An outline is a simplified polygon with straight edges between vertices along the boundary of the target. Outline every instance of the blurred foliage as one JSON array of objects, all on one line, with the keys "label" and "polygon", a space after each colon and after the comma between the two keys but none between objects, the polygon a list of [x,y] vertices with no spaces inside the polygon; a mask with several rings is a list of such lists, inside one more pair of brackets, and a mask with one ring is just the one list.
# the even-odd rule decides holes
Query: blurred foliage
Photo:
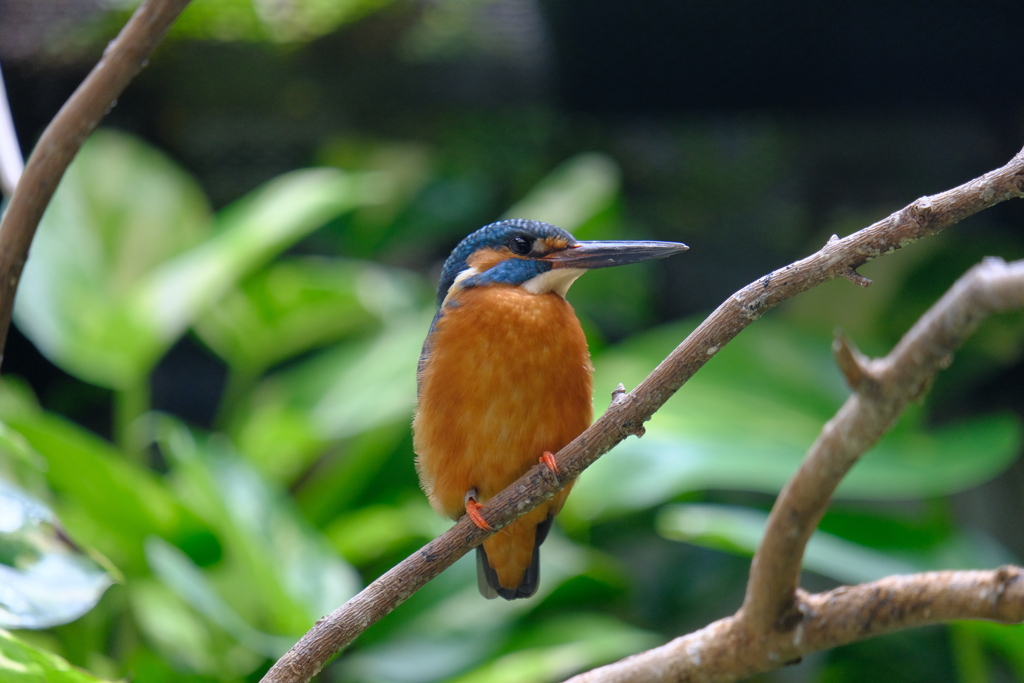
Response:
[{"label": "blurred foliage", "polygon": [[[334,31],[340,26],[358,19],[375,10],[389,4],[394,0],[291,0],[284,2],[273,0],[196,0],[188,5],[170,30],[173,37],[204,40],[291,43],[307,41]],[[110,0],[107,4],[120,10],[109,17],[111,26],[122,26],[130,11],[140,4],[139,0]]]},{"label": "blurred foliage", "polygon": [[89,140],[62,181],[42,220],[30,265],[26,266],[16,302],[15,321],[51,360],[78,377],[122,392],[119,436],[122,444],[131,448],[123,429],[148,407],[148,377],[157,361],[195,320],[201,310],[245,276],[338,213],[381,201],[381,184],[371,178],[329,169],[299,171],[276,179],[212,217],[197,184],[160,153],[128,137],[102,131]]},{"label": "blurred foliage", "polygon": [[74,667],[61,658],[32,645],[0,629],[0,656],[3,662],[3,681],[11,683],[37,683],[42,680],[51,683],[103,683],[100,679]]},{"label": "blurred foliage", "polygon": [[[864,539],[863,544],[823,530],[816,531],[808,544],[803,563],[805,569],[847,584],[875,581],[890,575],[949,569],[984,569],[1015,561],[1009,554],[990,538],[948,527],[938,530],[933,538],[917,529],[911,534],[906,533],[913,526],[898,518],[861,516],[851,531]],[[658,516],[658,530],[667,538],[752,556],[759,545],[767,519],[767,513],[739,507],[703,504],[665,506]],[[893,545],[892,540],[902,532],[916,537],[912,545]]]},{"label": "blurred foliage", "polygon": [[[27,596],[47,594],[44,604],[1,598],[11,628],[51,628],[48,639],[3,641],[42,666],[70,670],[48,650],[107,677],[134,675],[141,680],[234,681],[252,679],[313,623],[407,553],[444,529],[415,486],[409,434],[418,352],[432,313],[431,287],[413,272],[350,258],[280,255],[296,240],[337,217],[386,226],[432,184],[426,169],[410,184],[378,162],[374,171],[299,171],[277,179],[214,216],[196,184],[177,165],[134,138],[107,131],[95,135],[71,168],[42,226],[18,301],[18,323],[52,361],[70,373],[129,395],[145,385],[155,363],[188,329],[227,365],[228,376],[215,431],[201,431],[140,404],[122,420],[122,442],[115,447],[43,408],[23,386],[7,378],[0,396],[4,454],[0,570],[16,572]],[[629,574],[615,557],[588,541],[610,524],[632,524],[655,511],[656,531],[669,539],[749,556],[756,547],[766,515],[760,508],[689,502],[706,489],[775,493],[846,394],[824,336],[768,317],[724,349],[652,420],[644,440],[629,440],[586,472],[561,516],[568,535],[554,533],[544,548],[544,580],[537,598],[513,603],[483,601],[476,593],[472,562],[462,561],[365,634],[323,677],[355,681],[551,681],[643,649],[669,638],[621,609]],[[1012,415],[983,415],[930,429],[924,408],[915,406],[851,474],[838,494],[848,500],[936,499],[988,480],[1009,466],[1021,451],[1021,425]],[[1014,559],[992,539],[957,527],[940,507],[925,515],[831,512],[808,548],[806,569],[839,581],[864,581],[892,573],[944,567],[990,566]],[[619,170],[607,156],[591,153],[572,158],[545,177],[507,214],[548,218],[585,237],[605,236],[619,197]],[[687,321],[653,329],[595,353],[597,406],[618,381],[634,386],[697,322]],[[1012,630],[965,625],[955,627],[966,667],[972,653],[1001,653],[1016,667]],[[83,585],[74,600],[47,587]],[[628,290],[627,305],[642,307],[643,290]],[[83,628],[97,649],[82,647]],[[51,555],[64,561],[41,571]]]},{"label": "blurred foliage", "polygon": [[[568,135],[545,109],[416,116],[417,142],[334,131],[311,154],[323,167],[286,173],[227,203],[162,152],[125,133],[96,132],[71,166],[39,230],[19,291],[16,324],[47,358],[69,375],[114,393],[113,444],[49,409],[16,377],[0,382],[0,627],[0,672],[3,681],[252,681],[319,618],[449,525],[431,511],[415,480],[410,431],[419,349],[433,313],[433,281],[422,273],[479,221],[513,216],[552,221],[586,240],[644,235],[650,224],[686,225],[690,233],[654,236],[728,245],[756,235],[732,260],[688,254],[675,263],[606,270],[581,279],[569,294],[591,342],[598,412],[618,382],[634,387],[700,320],[660,323],[673,277],[699,289],[748,253],[804,249],[810,208],[786,182],[798,161],[781,128],[744,120],[730,133],[691,122],[662,138],[640,129],[610,145],[644,168],[628,168],[611,154],[538,143]],[[864,350],[881,355],[958,274],[999,243],[945,246],[943,236],[869,265],[871,296],[840,281],[809,292],[753,325],[720,352],[650,421],[644,439],[629,439],[583,475],[544,548],[540,593],[526,602],[485,601],[477,594],[472,558],[460,561],[362,636],[317,679],[376,683],[552,681],[650,647],[735,610],[772,499],[848,393],[831,358],[829,334],[838,320]],[[1024,316],[1011,314],[988,322],[968,344],[927,401],[913,407],[848,476],[809,547],[804,566],[816,588],[924,569],[985,567],[1020,560],[987,533],[957,523],[950,497],[991,480],[1015,465],[1023,447],[1019,415],[955,410],[937,420],[935,405],[1021,358]],[[1024,681],[1024,629],[967,622],[917,635],[899,635],[807,659],[806,679],[851,682],[889,661],[888,680],[989,680],[998,666]],[[311,40],[388,3],[384,0],[195,0],[173,30],[177,38],[286,43]],[[204,428],[150,408],[155,369],[182,343],[203,347],[226,372],[215,413]],[[443,56],[461,42],[483,40],[473,27],[487,2],[455,0],[425,4],[402,54],[409,60]],[[879,218],[869,211],[825,216],[823,228],[843,234]],[[624,175],[642,180],[632,207],[624,200]]]}]

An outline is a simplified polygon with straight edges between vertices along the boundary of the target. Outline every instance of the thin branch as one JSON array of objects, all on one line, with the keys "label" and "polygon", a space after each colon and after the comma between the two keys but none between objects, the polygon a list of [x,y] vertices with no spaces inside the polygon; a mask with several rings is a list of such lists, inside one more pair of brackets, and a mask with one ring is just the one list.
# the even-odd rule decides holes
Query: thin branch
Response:
[{"label": "thin branch", "polygon": [[987,259],[970,270],[914,325],[886,358],[868,361],[840,337],[836,355],[855,392],[825,426],[798,470],[782,490],[769,517],[764,538],[753,561],[743,613],[749,627],[758,633],[791,624],[804,548],[826,510],[835,489],[852,466],[893,426],[909,402],[918,399],[931,383],[936,373],[948,365],[947,359],[989,314],[1024,307],[1024,260],[1008,264],[999,259]]},{"label": "thin branch", "polygon": [[147,57],[161,40],[170,26],[190,0],[146,0],[136,11],[116,39],[110,43],[98,63],[46,128],[30,157],[0,224],[0,364],[9,326],[17,288],[37,226],[64,173],[83,143],[114,104],[122,91],[145,65]]},{"label": "thin branch", "polygon": [[[846,277],[868,261],[939,231],[966,217],[1007,199],[1024,196],[1024,149],[1005,166],[951,190],[918,200],[880,222],[842,239],[834,239],[815,254],[772,273],[742,289],[724,302],[631,393],[617,396],[603,416],[555,456],[562,476],[558,482],[546,467],[538,465],[491,500],[480,511],[496,530],[540,504],[625,438],[642,430],[645,422],[718,350],[766,311],[794,295],[838,277]],[[306,683],[337,652],[489,535],[464,517],[446,532],[376,580],[339,609],[320,620],[262,679],[264,683]]]},{"label": "thin branch", "polygon": [[813,595],[799,591],[797,601],[800,618],[790,631],[752,632],[738,613],[659,647],[574,677],[567,683],[663,683],[680,681],[703,683],[733,681],[798,661],[803,655],[899,630],[961,619],[981,619],[1007,623],[1024,622],[1024,569],[1012,565],[989,571],[945,571],[890,577],[874,582]]}]

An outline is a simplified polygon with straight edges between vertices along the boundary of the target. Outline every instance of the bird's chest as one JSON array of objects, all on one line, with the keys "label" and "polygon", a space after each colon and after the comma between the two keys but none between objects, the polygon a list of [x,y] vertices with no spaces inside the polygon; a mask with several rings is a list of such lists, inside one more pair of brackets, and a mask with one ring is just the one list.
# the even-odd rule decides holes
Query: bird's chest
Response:
[{"label": "bird's chest", "polygon": [[558,294],[533,295],[512,287],[490,287],[465,292],[440,321],[433,336],[429,362],[431,376],[422,378],[425,383],[439,381],[450,383],[467,397],[458,403],[474,399],[480,408],[487,406],[486,412],[506,410],[514,406],[523,411],[544,404],[543,395],[551,393],[579,393],[585,389],[589,403],[591,367],[585,338],[571,306]]},{"label": "bird's chest", "polygon": [[434,467],[447,473],[465,473],[466,481],[476,487],[492,488],[479,480],[492,477],[497,490],[535,462],[543,451],[557,451],[588,426],[592,416],[592,370],[585,338],[571,306],[558,294],[533,295],[511,287],[491,287],[465,291],[438,322],[429,340],[429,354],[420,376],[420,403],[415,423],[416,447],[427,486],[433,481]]}]

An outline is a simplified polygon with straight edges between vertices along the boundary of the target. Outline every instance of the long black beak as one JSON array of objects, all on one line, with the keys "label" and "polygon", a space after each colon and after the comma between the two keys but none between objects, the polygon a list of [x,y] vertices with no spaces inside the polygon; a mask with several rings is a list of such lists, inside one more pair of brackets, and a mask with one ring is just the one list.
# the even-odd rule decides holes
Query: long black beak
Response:
[{"label": "long black beak", "polygon": [[556,268],[568,268],[591,269],[615,266],[662,258],[687,250],[688,246],[683,243],[655,241],[583,241],[565,249],[545,256],[543,260],[554,261]]}]

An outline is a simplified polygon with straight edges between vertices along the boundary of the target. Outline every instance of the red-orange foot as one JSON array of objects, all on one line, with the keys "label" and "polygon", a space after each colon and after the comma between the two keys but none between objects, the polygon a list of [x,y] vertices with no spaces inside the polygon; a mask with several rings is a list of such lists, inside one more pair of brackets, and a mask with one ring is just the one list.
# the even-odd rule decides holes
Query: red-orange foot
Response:
[{"label": "red-orange foot", "polygon": [[494,531],[494,529],[483,517],[480,510],[483,506],[475,500],[476,489],[473,489],[467,493],[465,500],[466,514],[477,527],[486,531]]},{"label": "red-orange foot", "polygon": [[553,472],[557,475],[559,475],[560,471],[556,461],[552,453],[547,451],[546,450],[539,459],[541,463],[545,465]]}]

